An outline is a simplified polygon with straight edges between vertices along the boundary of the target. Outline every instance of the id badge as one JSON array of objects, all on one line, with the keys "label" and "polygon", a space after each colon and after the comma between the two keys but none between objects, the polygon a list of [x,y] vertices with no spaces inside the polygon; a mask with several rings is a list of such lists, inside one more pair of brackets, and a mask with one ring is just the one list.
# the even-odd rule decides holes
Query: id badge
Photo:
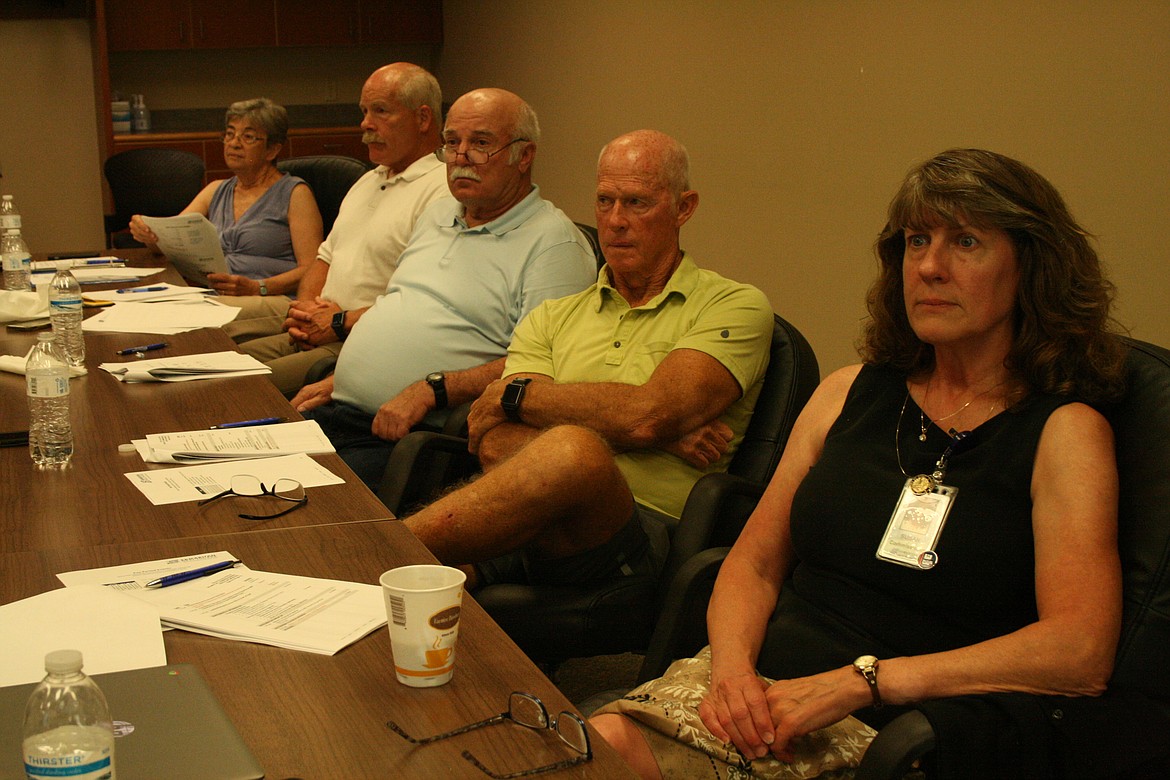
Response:
[{"label": "id badge", "polygon": [[915,488],[922,488],[921,477],[912,477],[906,481],[894,511],[876,553],[878,559],[922,570],[933,568],[939,562],[935,548],[958,491],[955,487],[934,483],[932,479],[929,486],[916,492]]}]

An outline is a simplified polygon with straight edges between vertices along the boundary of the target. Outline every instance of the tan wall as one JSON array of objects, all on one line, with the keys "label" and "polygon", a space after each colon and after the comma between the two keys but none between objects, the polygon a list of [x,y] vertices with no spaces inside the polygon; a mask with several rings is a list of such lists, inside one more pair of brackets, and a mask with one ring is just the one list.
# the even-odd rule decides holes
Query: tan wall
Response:
[{"label": "tan wall", "polygon": [[1065,195],[1077,217],[1100,238],[1099,247],[1120,289],[1118,318],[1139,337],[1169,345],[1170,243],[1165,239],[1170,190],[1170,4],[1155,2],[1021,2],[1014,0],[903,2],[818,1],[756,2],[571,0],[445,0],[446,39],[439,74],[448,99],[478,86],[506,86],[530,100],[540,115],[545,137],[537,160],[537,179],[546,195],[576,219],[592,222],[591,195],[593,168],[599,147],[619,133],[646,126],[676,135],[690,149],[701,208],[684,230],[684,245],[708,266],[763,288],[776,310],[806,332],[826,370],[855,361],[853,347],[873,266],[871,247],[889,199],[908,166],[950,146],[981,146],[1018,157],[1047,175]]},{"label": "tan wall", "polygon": [[14,195],[25,222],[24,236],[32,251],[65,251],[104,246],[93,75],[89,26],[85,20],[34,20],[30,21],[0,21],[0,145],[0,192]]}]

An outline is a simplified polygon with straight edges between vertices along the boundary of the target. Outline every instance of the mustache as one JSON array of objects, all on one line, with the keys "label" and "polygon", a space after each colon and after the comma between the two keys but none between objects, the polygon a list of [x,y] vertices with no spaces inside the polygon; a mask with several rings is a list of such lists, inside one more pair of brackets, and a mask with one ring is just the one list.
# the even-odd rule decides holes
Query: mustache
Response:
[{"label": "mustache", "polygon": [[361,142],[368,145],[368,144],[376,142],[381,142],[382,140],[376,133],[372,132],[364,132],[361,138]]},{"label": "mustache", "polygon": [[476,182],[481,182],[482,178],[474,168],[463,166],[454,166],[449,169],[448,174],[449,181],[453,181],[459,178],[463,178],[472,180]]}]

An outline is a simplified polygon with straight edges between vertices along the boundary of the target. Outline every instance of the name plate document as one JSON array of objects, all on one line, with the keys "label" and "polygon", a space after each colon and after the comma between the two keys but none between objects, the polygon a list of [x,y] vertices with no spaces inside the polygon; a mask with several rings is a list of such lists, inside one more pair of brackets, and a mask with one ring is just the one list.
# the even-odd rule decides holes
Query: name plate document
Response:
[{"label": "name plate document", "polygon": [[229,273],[217,229],[201,214],[189,213],[170,217],[143,217],[143,221],[159,237],[158,247],[184,277],[196,282],[205,281],[205,276],[210,273]]},{"label": "name plate document", "polygon": [[308,420],[272,425],[235,428],[206,429],[173,433],[148,434],[145,439],[133,442],[146,462],[165,463],[193,463],[251,459],[303,453],[322,454],[335,452],[335,448],[315,420]]},{"label": "name plate document", "polygon": [[130,361],[101,363],[99,367],[124,382],[175,382],[241,376],[270,374],[271,369],[252,356],[234,351],[217,352]]}]

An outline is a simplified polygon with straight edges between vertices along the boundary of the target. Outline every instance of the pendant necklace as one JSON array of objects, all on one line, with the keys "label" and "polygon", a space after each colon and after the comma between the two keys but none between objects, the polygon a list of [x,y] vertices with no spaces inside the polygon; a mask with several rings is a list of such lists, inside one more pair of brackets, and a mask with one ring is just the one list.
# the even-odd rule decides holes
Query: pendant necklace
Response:
[{"label": "pendant necklace", "polygon": [[[925,413],[920,407],[920,432],[918,437],[920,442],[925,442],[927,438],[928,425],[928,421],[936,424],[956,416],[967,408],[975,401],[1006,383],[1008,379],[1004,379],[995,385],[983,391],[972,398],[956,410],[944,416],[939,417],[932,420],[926,417]],[[925,406],[929,396],[932,378],[928,383],[922,406]],[[995,409],[993,405],[990,409]]]},{"label": "pendant necklace", "polygon": [[[949,458],[957,447],[970,435],[970,431],[956,431],[953,427],[948,433],[951,439],[951,443],[937,460],[933,472],[929,475],[924,473],[912,476],[903,467],[900,451],[900,432],[904,415],[910,396],[908,391],[901,409],[895,433],[895,447],[897,462],[899,469],[909,480],[910,489],[917,495],[922,495],[943,482]],[[925,426],[919,437],[920,441],[925,441]],[[954,416],[955,412],[947,417]]]}]

